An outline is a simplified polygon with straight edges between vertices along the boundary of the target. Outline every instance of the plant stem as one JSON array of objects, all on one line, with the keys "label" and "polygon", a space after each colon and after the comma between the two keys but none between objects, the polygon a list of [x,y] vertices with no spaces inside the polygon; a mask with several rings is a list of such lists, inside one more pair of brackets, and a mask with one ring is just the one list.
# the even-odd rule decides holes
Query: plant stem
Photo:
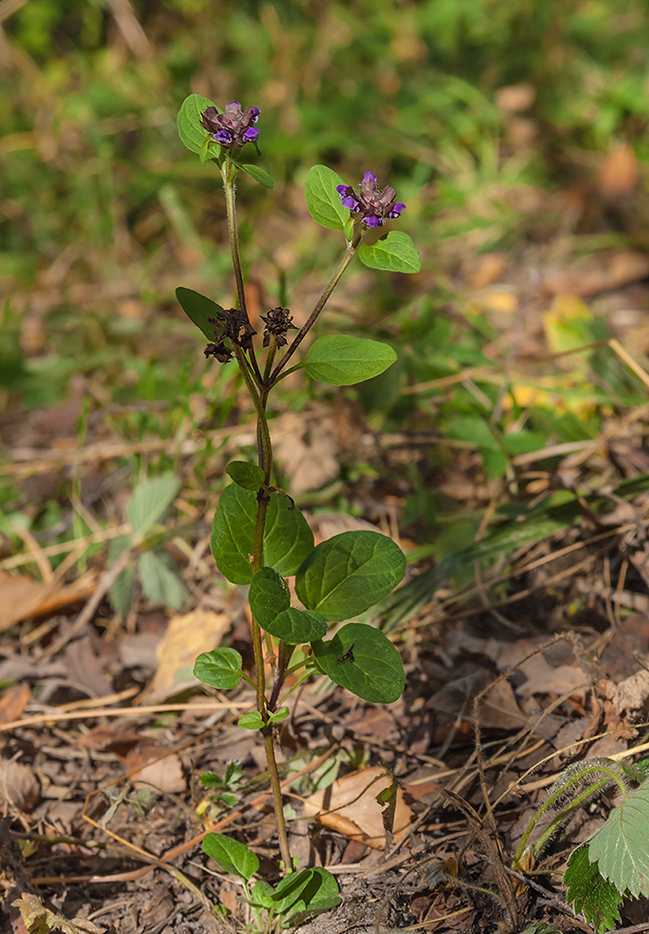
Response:
[{"label": "plant stem", "polygon": [[[266,413],[266,408],[270,382],[263,379],[252,347],[249,360],[241,346],[232,341],[236,358],[257,413],[257,440],[259,465],[264,473],[264,486],[259,491],[254,534],[252,571],[253,575],[261,569],[263,558],[263,544],[265,524],[270,495],[268,490],[272,472],[272,446]],[[256,702],[258,711],[266,725],[262,731],[279,837],[280,852],[286,870],[289,874],[292,869],[280,782],[274,748],[273,725],[268,722],[267,704],[265,693],[265,672],[261,629],[253,617],[251,626],[256,674]],[[234,178],[237,170],[227,158],[222,167],[230,245],[240,311],[248,318],[239,250],[236,214]]]},{"label": "plant stem", "polygon": [[[249,322],[240,257],[238,237],[235,196],[235,186],[234,181],[237,169],[233,165],[230,160],[226,159],[221,169],[226,201],[226,211],[233,268],[235,276],[239,310],[243,312],[247,321]],[[262,384],[262,379],[255,353],[254,348],[250,348],[250,360],[258,385]]]},{"label": "plant stem", "polygon": [[237,291],[239,309],[248,317],[239,250],[237,221],[235,203],[235,188],[234,179],[236,170],[228,157],[224,162],[221,170],[225,194],[227,219],[231,252]]},{"label": "plant stem", "polygon": [[275,368],[270,378],[271,385],[275,383],[279,375],[314,324],[344,272],[357,251],[357,244],[355,240],[352,244],[348,244],[345,252],[337,268],[309,317]]}]

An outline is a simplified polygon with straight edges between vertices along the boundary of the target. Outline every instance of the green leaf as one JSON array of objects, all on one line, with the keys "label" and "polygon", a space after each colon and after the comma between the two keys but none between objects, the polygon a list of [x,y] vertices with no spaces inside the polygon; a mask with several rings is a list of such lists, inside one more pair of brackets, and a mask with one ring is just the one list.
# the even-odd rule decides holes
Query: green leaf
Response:
[{"label": "green leaf", "polygon": [[351,385],[373,378],[388,369],[397,360],[397,353],[387,344],[373,340],[344,335],[328,335],[317,339],[311,347],[303,362],[304,367],[311,377],[316,380],[338,386]]},{"label": "green leaf", "polygon": [[621,920],[618,908],[624,899],[616,887],[601,875],[597,862],[591,862],[589,856],[589,844],[587,843],[574,850],[570,855],[567,868],[563,876],[563,883],[568,886],[565,900],[569,904],[573,902],[575,913],[583,912],[590,923],[594,925],[597,931],[602,932],[615,929],[617,922]]},{"label": "green leaf", "polygon": [[249,601],[252,613],[258,624],[264,629],[283,611],[290,607],[290,594],[285,585],[282,576],[272,569],[264,566],[252,578],[249,593]]},{"label": "green leaf", "polygon": [[242,657],[236,650],[225,647],[201,654],[197,657],[193,670],[194,676],[204,683],[214,688],[228,690],[237,687],[242,677]]},{"label": "green leaf", "polygon": [[243,729],[252,730],[258,730],[263,729],[265,725],[263,719],[258,711],[251,711],[241,716],[238,721],[237,725]]},{"label": "green leaf", "polygon": [[245,844],[219,833],[210,833],[205,836],[202,845],[203,851],[215,861],[224,871],[235,874],[246,881],[249,881],[253,874],[259,870],[259,858]]},{"label": "green leaf", "polygon": [[271,884],[263,880],[261,880],[255,884],[252,892],[253,902],[254,904],[269,910],[273,907],[273,902],[272,897],[274,890]]},{"label": "green leaf", "polygon": [[185,99],[178,114],[177,123],[179,137],[185,146],[194,153],[200,154],[206,138],[209,139],[209,133],[201,126],[200,121],[203,112],[210,106],[215,106],[210,100],[197,94],[192,94]]},{"label": "green leaf", "polygon": [[293,925],[300,923],[305,917],[302,913],[307,912],[306,916],[330,909],[341,903],[341,899],[338,895],[338,885],[334,877],[324,869],[317,867],[291,874],[279,882],[272,897],[277,912],[292,921]]},{"label": "green leaf", "polygon": [[172,561],[165,552],[158,551],[156,552],[145,552],[138,559],[144,592],[149,600],[153,603],[160,603],[169,608],[178,609],[185,603],[189,595]]},{"label": "green leaf", "polygon": [[343,621],[363,612],[387,595],[401,580],[405,574],[406,560],[399,547],[388,537],[373,531],[351,531],[337,535],[318,545],[305,559],[296,575],[296,593],[306,608],[315,610],[330,621]]},{"label": "green leaf", "polygon": [[349,218],[349,210],[343,207],[340,196],[336,189],[338,185],[344,184],[343,180],[332,170],[325,166],[317,165],[311,168],[307,174],[305,185],[305,197],[309,212],[314,220],[322,226],[332,229],[343,229]]},{"label": "green leaf", "polygon": [[327,630],[327,623],[325,618],[316,612],[289,607],[289,608],[278,614],[273,620],[262,627],[265,631],[291,645],[296,645],[311,642],[324,636]]},{"label": "green leaf", "polygon": [[253,164],[244,164],[236,163],[237,165],[243,172],[268,189],[272,189],[274,185],[274,179],[262,168]]},{"label": "green leaf", "polygon": [[349,623],[341,629],[328,644],[321,641],[312,643],[313,653],[320,668],[331,680],[371,703],[390,703],[398,699],[403,692],[405,681],[403,665],[399,653],[386,636],[380,631],[366,624]]},{"label": "green leaf", "polygon": [[210,318],[215,319],[224,318],[224,310],[217,304],[205,296],[191,289],[178,287],[175,293],[179,303],[192,322],[211,343],[215,340],[215,325],[209,322]]},{"label": "green leaf", "polygon": [[282,707],[273,713],[269,713],[268,717],[270,722],[280,722],[286,719],[289,715],[290,711],[288,707]]},{"label": "green leaf", "polygon": [[135,536],[144,536],[148,530],[162,518],[172,503],[180,487],[180,481],[170,472],[151,478],[141,485],[137,487],[126,505],[126,514]]},{"label": "green leaf", "polygon": [[244,489],[250,490],[256,493],[264,483],[264,471],[257,465],[241,461],[233,461],[225,467],[226,472],[236,484]]},{"label": "green leaf", "polygon": [[325,635],[327,628],[326,620],[319,614],[290,607],[290,594],[285,585],[282,576],[270,568],[263,568],[252,578],[249,594],[249,600],[253,616],[262,629],[292,645],[319,639]]},{"label": "green leaf", "polygon": [[[109,598],[112,608],[123,617],[127,615],[132,603],[135,583],[135,562],[131,562],[118,576],[109,589]],[[111,542],[109,550],[109,564],[113,565],[122,552],[133,546],[132,540],[126,536],[118,536]]]},{"label": "green leaf", "polygon": [[[226,579],[236,584],[249,584],[252,577],[250,558],[253,552],[254,532],[257,510],[257,498],[253,492],[232,484],[224,490],[220,497],[213,523],[211,542],[212,551],[219,569]],[[301,512],[285,497],[272,492],[268,506],[263,545],[263,565],[272,568],[283,577],[294,574],[313,547],[313,534]]]},{"label": "green leaf", "polygon": [[371,246],[363,243],[359,248],[358,253],[360,259],[367,267],[394,272],[409,273],[418,273],[421,268],[421,260],[412,240],[407,234],[401,231],[392,231],[380,238],[378,242]]},{"label": "green leaf", "polygon": [[623,802],[610,813],[606,823],[588,840],[588,854],[591,861],[597,860],[599,872],[621,892],[628,890],[632,896],[649,895],[649,848],[647,844],[649,837],[649,780],[627,795]]}]

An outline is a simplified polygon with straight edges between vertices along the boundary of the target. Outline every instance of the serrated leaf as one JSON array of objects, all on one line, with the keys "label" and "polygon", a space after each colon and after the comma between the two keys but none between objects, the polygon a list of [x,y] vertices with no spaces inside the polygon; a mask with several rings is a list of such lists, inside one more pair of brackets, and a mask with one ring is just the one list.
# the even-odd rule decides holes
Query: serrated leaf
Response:
[{"label": "serrated leaf", "polygon": [[177,119],[178,134],[184,145],[192,152],[200,154],[205,141],[211,135],[200,125],[200,119],[204,111],[211,106],[215,106],[209,99],[197,94],[192,94],[186,98],[181,107]]},{"label": "serrated leaf", "polygon": [[332,229],[343,229],[349,218],[349,210],[343,207],[340,196],[336,189],[338,185],[344,184],[343,180],[332,170],[325,166],[315,165],[308,171],[305,183],[305,197],[309,212],[314,220],[322,226]]},{"label": "serrated leaf", "polygon": [[258,711],[251,711],[241,716],[238,721],[237,725],[243,729],[252,730],[259,730],[263,729],[265,725],[263,719]]},{"label": "serrated leaf", "polygon": [[[121,572],[111,586],[109,592],[109,598],[112,608],[123,617],[127,615],[132,603],[134,591],[136,566],[134,561]],[[109,564],[113,565],[122,552],[133,546],[132,540],[126,536],[118,536],[111,542],[109,550]]]},{"label": "serrated leaf", "polygon": [[193,323],[211,343],[215,340],[215,325],[210,323],[209,319],[225,318],[224,310],[217,304],[207,297],[191,289],[178,287],[175,292],[177,299],[183,310]]},{"label": "serrated leaf", "polygon": [[291,645],[296,645],[311,642],[324,636],[327,630],[327,623],[324,617],[316,612],[289,607],[264,626],[265,631]]},{"label": "serrated leaf", "polygon": [[315,610],[330,621],[343,621],[364,612],[388,594],[404,577],[406,565],[405,557],[398,546],[391,539],[379,533],[368,531],[351,531],[339,534],[318,545],[305,559],[296,575],[296,591],[299,598],[307,609]]},{"label": "serrated leaf", "polygon": [[264,483],[264,474],[262,469],[257,465],[241,461],[233,461],[225,467],[226,472],[236,484],[244,489],[250,490],[256,493]]},{"label": "serrated leaf", "polygon": [[394,272],[409,273],[418,273],[421,268],[421,260],[412,240],[407,234],[401,231],[391,231],[382,237],[373,245],[362,244],[359,248],[358,253],[360,259],[367,267]]},{"label": "serrated leaf", "polygon": [[303,362],[304,367],[311,377],[316,380],[338,386],[351,385],[370,379],[384,372],[397,360],[397,354],[390,345],[373,340],[345,335],[326,335],[316,340],[309,350]]},{"label": "serrated leaf", "polygon": [[246,881],[249,881],[253,874],[259,870],[259,860],[255,853],[244,844],[239,841],[218,833],[210,833],[205,836],[202,845],[203,851],[215,861],[224,871],[235,874]]},{"label": "serrated leaf", "polygon": [[155,524],[160,521],[172,503],[180,487],[180,482],[171,472],[151,478],[136,488],[133,494],[126,505],[126,515],[132,527],[133,535],[142,536]]},{"label": "serrated leaf", "polygon": [[587,843],[574,850],[570,855],[567,868],[563,876],[563,883],[568,886],[566,900],[568,904],[573,902],[576,913],[583,912],[590,923],[600,932],[613,930],[620,919],[619,906],[624,899],[616,887],[601,875],[597,862],[591,862],[589,858],[589,844]]},{"label": "serrated leaf", "polygon": [[634,791],[628,794],[623,802],[610,813],[606,822],[588,842],[589,857],[591,861],[597,860],[599,872],[621,892],[628,890],[632,896],[649,895],[649,848],[647,844],[649,839],[649,780]]},{"label": "serrated leaf", "polygon": [[229,690],[238,686],[242,677],[242,659],[240,654],[235,650],[227,647],[223,647],[207,653],[203,653],[198,656],[194,665],[193,672],[196,678],[206,684],[217,689]]},{"label": "serrated leaf", "polygon": [[160,603],[169,608],[178,609],[185,603],[189,595],[172,561],[166,553],[161,551],[152,551],[143,553],[138,559],[143,589],[148,599],[153,603]]},{"label": "serrated leaf", "polygon": [[274,181],[270,174],[260,167],[253,164],[243,164],[237,163],[238,166],[243,172],[268,189],[272,189],[274,185]]},{"label": "serrated leaf", "polygon": [[[226,579],[236,584],[249,584],[252,577],[250,558],[253,552],[254,532],[257,510],[257,498],[253,492],[232,484],[226,488],[220,497],[213,523],[211,542],[212,551],[219,569]],[[294,574],[313,547],[313,534],[300,510],[285,497],[271,492],[268,507],[264,534],[262,564],[272,568],[283,577]]]},{"label": "serrated leaf", "polygon": [[249,601],[252,613],[258,624],[264,629],[283,611],[290,607],[290,593],[286,588],[282,576],[272,569],[264,566],[252,578],[249,593]]},{"label": "serrated leaf", "polygon": [[397,650],[382,632],[366,624],[349,623],[341,629],[328,644],[321,641],[312,643],[312,649],[319,667],[331,680],[371,703],[391,703],[400,697],[404,689],[405,679],[403,664]]}]

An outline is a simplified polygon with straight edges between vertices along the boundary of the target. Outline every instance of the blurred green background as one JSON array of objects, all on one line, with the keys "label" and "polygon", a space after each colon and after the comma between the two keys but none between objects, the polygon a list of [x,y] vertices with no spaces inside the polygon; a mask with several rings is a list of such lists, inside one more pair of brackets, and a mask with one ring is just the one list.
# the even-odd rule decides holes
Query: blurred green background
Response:
[{"label": "blurred green background", "polygon": [[[439,489],[458,470],[474,485],[486,481],[518,482],[510,458],[552,444],[596,438],[605,417],[645,399],[639,382],[608,352],[519,383],[502,371],[515,347],[533,353],[565,350],[615,334],[608,311],[570,281],[539,297],[539,268],[624,250],[641,260],[648,247],[646,196],[649,22],[645,0],[279,0],[273,3],[248,0],[2,0],[0,55],[0,416],[6,452],[114,437],[131,443],[154,435],[179,442],[153,455],[126,453],[86,474],[55,470],[46,483],[7,472],[0,496],[5,516],[5,552],[18,544],[7,517],[56,542],[71,485],[96,490],[107,473],[129,466],[133,475],[185,467],[186,502],[204,510],[206,489],[217,490],[223,473],[215,441],[184,457],[182,440],[247,418],[233,369],[204,362],[201,340],[172,297],[177,284],[198,289],[225,306],[234,300],[223,203],[216,172],[183,148],[176,134],[177,109],[188,93],[201,93],[222,106],[232,98],[261,108],[260,161],[276,179],[272,192],[241,178],[238,191],[242,248],[253,304],[263,309],[286,299],[298,322],[307,316],[342,247],[335,234],[317,227],[307,214],[300,186],[310,165],[324,162],[353,185],[369,168],[408,205],[398,224],[414,238],[425,264],[418,277],[388,276],[355,267],[330,305],[328,328],[363,333],[372,330],[399,349],[400,364],[341,404],[340,395],[298,381],[286,384],[276,410],[324,401],[351,432],[383,431],[396,437],[389,456],[341,446],[339,477],[328,476],[316,506],[353,511],[377,521],[367,502],[392,501],[402,527],[419,545],[448,536],[471,541],[484,491],[452,500]],[[466,368],[492,366],[498,378],[459,378]],[[448,377],[452,381],[427,392],[403,392],[410,385]],[[474,517],[468,531],[443,523],[459,511]],[[428,446],[407,441],[428,431]],[[76,514],[76,534],[91,526]],[[644,294],[636,293],[633,306],[643,310]],[[110,508],[96,520],[110,522]]]}]

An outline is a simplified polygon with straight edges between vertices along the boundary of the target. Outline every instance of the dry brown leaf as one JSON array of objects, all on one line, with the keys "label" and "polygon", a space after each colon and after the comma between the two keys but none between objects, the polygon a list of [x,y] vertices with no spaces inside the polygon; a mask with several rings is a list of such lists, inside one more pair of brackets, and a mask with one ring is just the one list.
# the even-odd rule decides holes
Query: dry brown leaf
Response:
[{"label": "dry brown leaf", "polygon": [[621,716],[627,710],[632,711],[641,709],[649,696],[649,671],[642,669],[616,685],[607,680],[607,695],[612,702],[616,713]]},{"label": "dry brown leaf", "polygon": [[642,279],[649,275],[649,256],[643,253],[625,250],[613,252],[603,252],[577,260],[566,267],[547,271],[542,286],[549,292],[555,294],[565,293],[584,297],[612,290]]},{"label": "dry brown leaf", "polygon": [[639,175],[639,164],[633,148],[627,144],[621,143],[614,147],[604,158],[599,168],[597,180],[598,189],[603,196],[613,198],[629,194],[635,189]]},{"label": "dry brown leaf", "polygon": [[134,788],[153,787],[164,792],[173,793],[180,793],[186,790],[186,782],[180,761],[175,754],[165,755],[165,749],[159,746],[151,743],[135,746],[129,751],[124,760],[125,766],[133,783]]},{"label": "dry brown leaf", "polygon": [[2,609],[0,616],[0,630],[9,628],[19,622],[34,616],[41,616],[55,612],[61,608],[88,598],[94,590],[94,585],[82,582],[70,586],[48,585],[35,580],[26,575],[13,575],[0,570],[0,605]]},{"label": "dry brown leaf", "polygon": [[[305,815],[315,817],[320,823],[372,848],[384,850],[386,843],[386,834],[383,822],[383,815],[386,805],[377,802],[377,796],[391,786],[392,778],[384,767],[375,766],[350,773],[337,780],[325,790],[316,792],[304,801]],[[402,789],[397,786],[397,798],[392,831],[394,844],[399,843],[408,830],[414,814],[405,801]]]},{"label": "dry brown leaf", "polygon": [[76,918],[69,920],[63,916],[48,909],[43,905],[39,897],[25,892],[20,899],[12,902],[13,906],[18,908],[25,926],[30,934],[47,934],[47,932],[59,931],[63,934],[103,934],[106,928],[100,928],[90,921],[83,918]]},{"label": "dry brown leaf", "polygon": [[30,766],[16,761],[2,759],[0,763],[0,801],[11,804],[23,811],[29,811],[35,804],[39,797],[40,791],[39,782]]},{"label": "dry brown leaf", "polygon": [[528,110],[532,105],[536,98],[536,90],[533,85],[526,83],[520,83],[518,84],[505,86],[498,89],[495,93],[494,97],[496,105],[500,110],[506,113],[519,113]]},{"label": "dry brown leaf", "polygon": [[569,695],[584,695],[590,684],[583,670],[577,666],[561,665],[554,667],[548,663],[543,654],[540,652],[519,665],[519,669],[526,676],[527,680],[516,688],[516,693],[521,697],[528,697],[534,694],[553,694],[558,696]]},{"label": "dry brown leaf", "polygon": [[5,724],[20,719],[31,697],[31,690],[28,683],[22,682],[23,683],[13,685],[6,689],[0,698],[0,724]]},{"label": "dry brown leaf", "polygon": [[[158,644],[156,651],[158,666],[149,690],[156,694],[167,694],[180,686],[180,682],[189,680],[192,676],[191,672],[196,658],[201,653],[211,651],[216,648],[231,625],[230,619],[226,614],[208,610],[197,610],[188,614],[175,616],[170,620],[164,635]],[[188,669],[184,674],[182,669]]]},{"label": "dry brown leaf", "polygon": [[334,418],[327,414],[325,409],[312,409],[307,413],[287,412],[277,420],[274,435],[274,453],[279,464],[290,480],[290,491],[295,494],[318,489],[339,476],[340,467],[338,455],[339,448]]}]

